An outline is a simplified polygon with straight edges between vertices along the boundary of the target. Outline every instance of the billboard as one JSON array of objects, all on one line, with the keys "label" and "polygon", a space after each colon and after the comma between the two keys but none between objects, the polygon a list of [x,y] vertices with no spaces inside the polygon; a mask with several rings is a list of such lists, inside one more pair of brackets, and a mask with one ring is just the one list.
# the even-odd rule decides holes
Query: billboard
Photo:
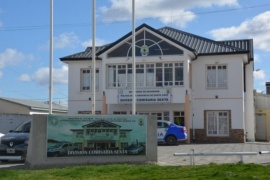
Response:
[{"label": "billboard", "polygon": [[49,115],[47,122],[47,157],[72,156],[89,156],[120,155],[145,155],[146,149],[146,144],[147,116],[143,115],[91,115],[71,116],[53,115]]}]

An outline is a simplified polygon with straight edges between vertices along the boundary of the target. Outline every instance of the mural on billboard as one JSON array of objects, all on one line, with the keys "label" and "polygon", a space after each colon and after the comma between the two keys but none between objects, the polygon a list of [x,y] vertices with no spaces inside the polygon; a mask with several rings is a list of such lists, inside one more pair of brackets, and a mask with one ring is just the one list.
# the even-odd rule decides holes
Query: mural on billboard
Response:
[{"label": "mural on billboard", "polygon": [[146,122],[147,116],[139,115],[104,115],[82,116],[65,116],[49,115],[47,125],[47,157],[70,156],[116,155],[128,155],[132,154],[137,155],[145,155],[146,145]]}]

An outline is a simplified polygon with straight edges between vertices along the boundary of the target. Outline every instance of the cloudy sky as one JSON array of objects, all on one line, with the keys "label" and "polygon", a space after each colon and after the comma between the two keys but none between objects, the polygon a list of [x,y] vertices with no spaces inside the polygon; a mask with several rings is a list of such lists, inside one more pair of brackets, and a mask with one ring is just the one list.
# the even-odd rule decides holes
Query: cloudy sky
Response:
[{"label": "cloudy sky", "polygon": [[[256,1],[252,0],[188,0],[136,0],[136,26],[146,23],[154,28],[159,28],[168,26],[214,40],[243,39],[253,39],[255,51],[254,80],[254,88],[261,92],[265,90],[265,82],[270,80],[270,2],[267,0]],[[13,0],[3,1],[0,2],[0,97],[9,97],[44,101],[48,101],[49,97],[49,39],[50,35],[49,31],[50,17],[50,0]],[[92,1],[88,0],[54,0],[54,76],[53,101],[67,106],[67,77],[68,67],[58,59],[58,58],[82,51],[91,44],[92,34],[91,30],[92,18]],[[101,45],[115,41],[132,30],[131,20],[132,0],[96,0],[96,44]]]}]

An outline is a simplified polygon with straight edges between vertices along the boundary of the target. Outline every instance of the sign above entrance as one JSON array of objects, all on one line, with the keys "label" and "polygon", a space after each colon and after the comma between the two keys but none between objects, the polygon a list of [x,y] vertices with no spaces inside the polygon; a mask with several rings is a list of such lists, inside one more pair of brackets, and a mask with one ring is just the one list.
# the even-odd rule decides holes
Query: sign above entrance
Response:
[{"label": "sign above entrance", "polygon": [[[138,89],[140,90],[136,90],[136,103],[141,104],[162,103],[170,103],[171,101],[171,94],[170,89]],[[122,90],[120,90],[118,96],[118,103],[123,104],[131,104],[132,102],[132,90],[124,89]]]}]

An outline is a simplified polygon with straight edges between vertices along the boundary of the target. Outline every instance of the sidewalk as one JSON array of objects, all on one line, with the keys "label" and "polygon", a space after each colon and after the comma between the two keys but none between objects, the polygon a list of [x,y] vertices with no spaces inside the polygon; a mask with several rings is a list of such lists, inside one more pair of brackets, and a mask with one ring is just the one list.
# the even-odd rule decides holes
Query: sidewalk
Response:
[{"label": "sidewalk", "polygon": [[[177,146],[158,146],[158,164],[161,165],[190,165],[190,156],[174,156],[173,153],[192,153],[192,149],[194,149],[194,153],[219,152],[257,152],[259,155],[247,155],[243,156],[243,163],[269,164],[270,164],[270,154],[264,154],[260,155],[259,152],[262,151],[270,151],[270,144],[267,142],[252,142],[248,143],[242,143],[220,144],[181,144]],[[227,156],[195,156],[194,161],[195,165],[200,165],[212,163],[220,164],[225,163],[236,163],[240,162],[240,157],[237,155],[231,155]]]}]

